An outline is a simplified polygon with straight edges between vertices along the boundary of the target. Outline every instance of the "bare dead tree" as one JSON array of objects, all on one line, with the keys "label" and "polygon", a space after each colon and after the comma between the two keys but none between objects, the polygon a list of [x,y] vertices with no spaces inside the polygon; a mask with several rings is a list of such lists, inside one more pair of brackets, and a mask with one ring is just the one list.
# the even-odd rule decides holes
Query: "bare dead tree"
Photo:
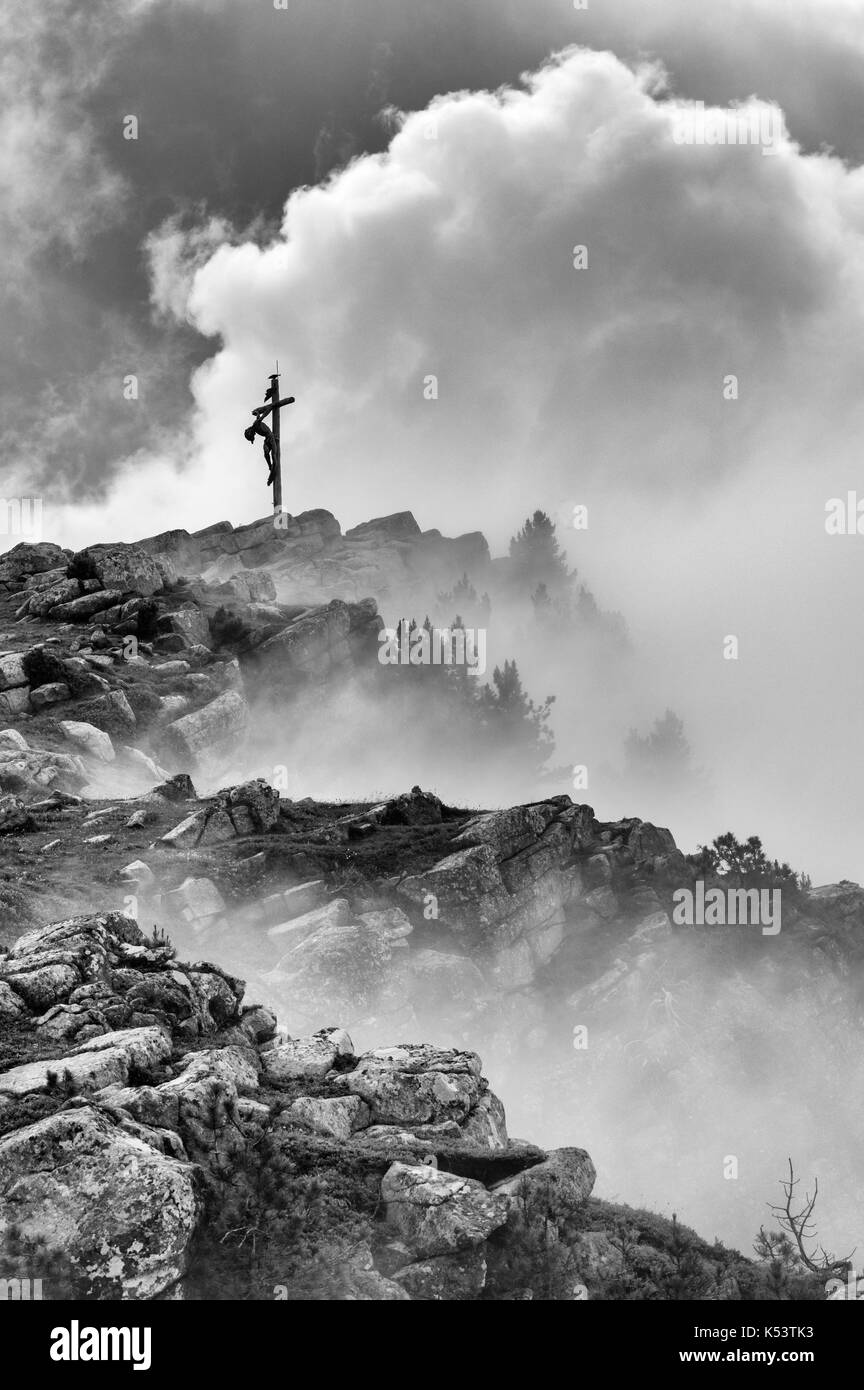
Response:
[{"label": "bare dead tree", "polygon": [[814,1188],[812,1196],[805,1191],[803,1203],[798,1210],[794,1209],[796,1202],[795,1190],[800,1183],[800,1179],[795,1179],[792,1161],[789,1157],[789,1178],[781,1180],[785,1199],[783,1205],[771,1204],[771,1211],[781,1229],[791,1237],[800,1259],[805,1268],[814,1274],[829,1275],[846,1272],[850,1266],[854,1249],[848,1257],[838,1259],[829,1255],[820,1243],[814,1250],[813,1245],[816,1238],[813,1214],[818,1196],[818,1177],[814,1181]]}]

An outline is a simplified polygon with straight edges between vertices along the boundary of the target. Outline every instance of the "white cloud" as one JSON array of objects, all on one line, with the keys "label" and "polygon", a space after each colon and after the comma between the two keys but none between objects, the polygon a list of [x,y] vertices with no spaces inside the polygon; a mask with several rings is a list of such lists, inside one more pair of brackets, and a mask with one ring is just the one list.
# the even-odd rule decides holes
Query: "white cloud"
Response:
[{"label": "white cloud", "polygon": [[[825,541],[823,502],[856,483],[863,418],[859,366],[864,338],[864,175],[825,155],[804,156],[790,141],[768,158],[756,147],[680,147],[671,133],[681,104],[664,95],[655,67],[633,72],[609,54],[572,50],[532,76],[523,89],[457,95],[436,100],[437,140],[423,112],[407,116],[386,155],[359,159],[324,186],[296,191],[287,202],[281,235],[269,244],[224,244],[194,271],[184,313],[223,344],[194,379],[196,454],[169,502],[173,519],[192,525],[265,513],[262,466],[241,435],[277,355],[286,388],[298,398],[285,427],[285,493],[290,510],[327,505],[346,523],[404,507],[451,533],[482,526],[499,546],[533,506],[586,501],[593,521],[575,553],[604,601],[626,613],[643,648],[644,708],[680,707],[721,784],[718,814],[805,864],[814,849],[809,827],[788,824],[788,806],[806,767],[809,790],[826,821],[834,810],[842,755],[817,733],[826,700],[824,662],[841,645],[832,683],[851,689],[858,663],[845,616],[831,604],[837,584],[850,582],[856,557]],[[156,508],[140,471],[124,488],[131,535]],[[820,865],[854,874],[859,853],[850,836],[839,835]],[[733,672],[720,662],[721,639],[740,628],[746,658]],[[588,270],[572,269],[573,246],[589,247]],[[677,828],[688,840],[717,830],[706,823]],[[738,376],[739,400],[723,401],[723,379]],[[851,729],[862,723],[849,701],[835,694]],[[438,376],[438,401],[424,400],[424,377]],[[770,730],[754,734],[771,702]],[[162,263],[162,285],[172,284],[169,256]],[[861,798],[846,781],[846,808]]]},{"label": "white cloud", "polygon": [[[263,464],[241,435],[278,356],[286,389],[298,398],[285,423],[285,497],[289,510],[329,506],[345,524],[404,507],[449,533],[482,527],[499,547],[532,507],[587,502],[592,526],[572,549],[603,602],[625,612],[642,651],[640,715],[678,708],[722,786],[709,821],[675,828],[689,843],[727,823],[819,874],[864,872],[852,829],[813,840],[813,819],[828,826],[842,801],[844,825],[858,824],[862,796],[846,774],[845,739],[864,733],[855,699],[861,633],[835,595],[855,582],[857,554],[823,535],[823,503],[858,483],[864,418],[859,367],[864,339],[864,174],[827,155],[803,155],[789,140],[770,158],[757,148],[677,146],[672,134],[681,104],[665,94],[653,66],[634,72],[610,54],[570,50],[516,89],[442,97],[435,102],[436,140],[424,112],[407,116],[385,155],[361,158],[322,186],[296,191],[288,200],[280,236],[229,241],[212,250],[213,224],[185,238],[174,224],[152,245],[158,301],[223,343],[193,380],[197,410],[178,465],[141,458],[129,464],[101,510],[55,513],[59,532],[74,542],[235,519],[266,513]],[[722,636],[739,632],[744,656],[736,668],[721,663]],[[808,817],[789,821],[789,806],[807,785]],[[739,378],[739,400],[724,402],[721,383],[731,373]],[[588,244],[588,270],[572,269],[573,246]],[[840,744],[824,728],[829,706],[846,735]],[[424,378],[438,377],[438,400],[424,400]]]}]

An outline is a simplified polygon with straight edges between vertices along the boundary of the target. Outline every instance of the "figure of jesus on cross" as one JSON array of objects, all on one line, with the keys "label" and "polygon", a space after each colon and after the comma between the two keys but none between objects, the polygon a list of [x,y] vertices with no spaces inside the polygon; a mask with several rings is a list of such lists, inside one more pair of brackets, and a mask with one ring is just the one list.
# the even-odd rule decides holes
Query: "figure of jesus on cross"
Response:
[{"label": "figure of jesus on cross", "polygon": [[[279,374],[277,361],[277,371],[269,376],[270,384],[265,394],[265,401],[270,403],[253,409],[254,423],[244,431],[244,437],[253,445],[257,435],[264,440],[263,452],[268,466],[267,486],[273,485],[273,506],[274,514],[282,512],[281,450],[280,433],[280,408],[294,403],[295,397],[279,398]],[[272,429],[265,421],[266,417],[272,414]]]}]

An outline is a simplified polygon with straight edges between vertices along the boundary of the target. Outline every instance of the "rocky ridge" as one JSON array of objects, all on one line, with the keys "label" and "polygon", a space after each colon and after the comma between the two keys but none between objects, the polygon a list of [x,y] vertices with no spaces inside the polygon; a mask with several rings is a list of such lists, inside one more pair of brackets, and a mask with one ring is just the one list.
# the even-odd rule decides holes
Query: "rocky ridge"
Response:
[{"label": "rocky ridge", "polygon": [[[339,1208],[339,1224],[362,1219],[362,1234],[340,1258],[340,1298],[367,1300],[464,1300],[485,1296],[489,1269],[506,1270],[511,1250],[525,1244],[526,1215],[560,1246],[561,1271],[577,1298],[586,1297],[602,1269],[615,1269],[615,1247],[602,1228],[602,1213],[587,1203],[596,1177],[589,1155],[577,1148],[548,1153],[508,1137],[503,1108],[482,1077],[480,1059],[470,1051],[410,1043],[356,1054],[348,1033],[332,1026],[302,1038],[285,1035],[268,1009],[243,1003],[244,984],[213,964],[179,962],[163,937],[146,938],[129,916],[108,913],[64,920],[23,936],[0,962],[0,1239],[11,1233],[62,1260],[66,1285],[85,1297],[151,1299],[194,1294],[202,1226],[216,1219],[228,1185],[248,1187],[245,1209],[251,1227],[264,1214],[255,1210],[255,1154],[266,1154],[266,1170],[314,1176],[327,1191],[354,1174],[351,1202]],[[729,1258],[693,1238],[692,1254],[707,1289],[734,1280]],[[671,1272],[675,1261],[662,1247],[676,1234],[658,1229],[640,1244],[641,1269]],[[316,1234],[319,1245],[338,1238],[333,1224]],[[512,1297],[533,1297],[531,1285],[518,1283]],[[278,1285],[257,1296],[281,1297]]]},{"label": "rocky ridge", "polygon": [[[784,934],[757,960],[758,937],[739,953],[672,925],[670,894],[697,874],[668,831],[633,818],[605,823],[564,795],[498,812],[452,808],[419,788],[374,804],[291,801],[265,780],[231,781],[200,799],[188,773],[230,766],[255,718],[255,698],[307,696],[367,667],[381,626],[373,600],[280,603],[275,568],[296,598],[301,566],[314,563],[317,598],[329,572],[303,549],[345,566],[394,545],[383,568],[402,585],[434,555],[444,565],[465,559],[400,516],[342,536],[324,513],[310,513],[276,541],[267,522],[71,553],[50,545],[18,546],[0,559],[0,765],[0,946],[30,928],[0,967],[0,1020],[5,1048],[0,1124],[10,1139],[47,1120],[52,1125],[10,1149],[5,1181],[25,1205],[49,1154],[89,1153],[73,1199],[57,1188],[49,1239],[95,1293],[152,1297],[197,1284],[195,1249],[213,1226],[213,1183],[222,1167],[265,1151],[307,1172],[323,1165],[326,1189],[345,1154],[352,1174],[364,1173],[356,1208],[393,1211],[379,1230],[376,1217],[343,1265],[352,1272],[341,1297],[522,1297],[500,1275],[509,1250],[532,1240],[523,1182],[502,1223],[444,1254],[407,1242],[401,1220],[424,1229],[438,1179],[389,1167],[427,1168],[482,1185],[465,1221],[477,1232],[520,1174],[545,1171],[543,1151],[508,1141],[501,1107],[480,1078],[479,1042],[502,1078],[517,1072],[539,1096],[549,1088],[551,1046],[555,1095],[565,1097],[574,1085],[570,1036],[575,1021],[590,1020],[595,1041],[580,1073],[579,1092],[622,1047],[613,1022],[623,1013],[638,1027],[624,1057],[645,1103],[693,1105],[682,1060],[692,1053],[686,1004],[694,950],[707,952],[732,990],[742,1039],[757,1025],[789,957],[805,960],[808,987],[788,1004],[792,1029],[816,1006],[844,1032],[841,980],[860,971],[864,891],[849,883],[816,888],[784,908]],[[142,1184],[161,1182],[160,1210],[176,1224],[155,1233],[151,1264],[95,1263],[75,1215],[110,1152],[121,1171],[146,1149]],[[661,1223],[635,1242],[653,1252],[644,1267],[620,1246],[620,1213],[608,1228],[602,1208],[584,1193],[568,1207],[566,1277],[601,1292],[616,1269],[668,1271],[679,1237]],[[195,1082],[211,1110],[197,1143],[169,1099]],[[249,1014],[275,1031],[275,1013],[292,1033],[249,1034],[239,974],[264,1004]],[[328,1060],[324,1073],[290,1075],[294,1047]],[[111,1229],[130,1230],[142,1211],[122,1213],[128,1185],[118,1180]],[[391,1037],[441,1036],[447,1047],[380,1048]],[[251,1142],[235,1143],[243,1108],[261,1122]],[[402,1097],[377,1112],[369,1099],[373,1084]],[[584,1157],[549,1159],[584,1175],[591,1163]],[[351,1035],[331,1057],[334,1017]],[[174,966],[166,932],[194,964]],[[288,1109],[297,1122],[285,1142],[281,1117]],[[151,1112],[135,1092],[161,1091]],[[422,1094],[423,1116],[403,1101]],[[202,951],[224,967],[200,964]]]}]

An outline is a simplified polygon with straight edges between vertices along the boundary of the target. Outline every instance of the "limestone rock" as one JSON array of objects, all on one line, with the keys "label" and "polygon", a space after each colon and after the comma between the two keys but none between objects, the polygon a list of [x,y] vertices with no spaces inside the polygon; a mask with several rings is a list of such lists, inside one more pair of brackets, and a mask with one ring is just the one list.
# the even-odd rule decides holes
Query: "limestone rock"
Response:
[{"label": "limestone rock", "polygon": [[22,1018],[27,1012],[24,1002],[11,988],[7,982],[0,980],[0,1022],[7,1023],[13,1020]]},{"label": "limestone rock", "polygon": [[93,758],[109,763],[115,760],[115,751],[109,735],[91,724],[81,721],[64,720],[58,725],[66,737]]},{"label": "limestone rock", "polygon": [[0,1095],[15,1097],[45,1092],[67,1080],[75,1092],[99,1089],[110,1084],[125,1084],[131,1068],[150,1069],[170,1055],[171,1045],[165,1033],[157,1026],[115,1031],[86,1041],[62,1058],[25,1063],[0,1074]]},{"label": "limestone rock", "polygon": [[421,1257],[435,1257],[453,1254],[479,1245],[507,1221],[510,1204],[504,1196],[489,1191],[478,1181],[442,1171],[427,1165],[409,1166],[397,1161],[389,1168],[380,1186],[388,1222]]},{"label": "limestone rock", "polygon": [[149,596],[163,590],[163,576],[152,555],[137,545],[93,545],[74,555],[70,568],[97,577],[106,590],[119,591],[116,603],[123,594],[132,592],[144,596]]},{"label": "limestone rock", "polygon": [[444,1255],[408,1264],[393,1276],[395,1282],[405,1289],[413,1301],[466,1301],[476,1299],[485,1286],[487,1263],[481,1247],[474,1247],[458,1254]]},{"label": "limestone rock", "polygon": [[50,750],[28,749],[21,751],[0,749],[0,788],[17,793],[29,799],[43,797],[48,790],[78,791],[87,780],[83,763],[79,757]]},{"label": "limestone rock", "polygon": [[333,600],[329,604],[313,609],[258,646],[254,653],[254,666],[260,681],[266,688],[279,687],[288,689],[300,682],[310,679],[318,681],[325,679],[337,668],[349,664],[351,657],[349,639],[352,618],[348,605],[340,600]]},{"label": "limestone rock", "polygon": [[0,693],[0,717],[13,717],[23,714],[29,709],[30,701],[30,691],[28,686],[18,687]]},{"label": "limestone rock", "polygon": [[351,906],[345,898],[336,898],[326,904],[279,923],[268,929],[268,936],[276,939],[281,946],[286,946],[292,949],[323,928],[340,928],[351,922]]},{"label": "limestone rock", "polygon": [[51,621],[66,622],[84,622],[102,611],[118,605],[122,597],[121,593],[114,589],[101,589],[58,604],[48,610],[47,616]]},{"label": "limestone rock", "polygon": [[186,764],[198,762],[206,755],[219,756],[235,751],[246,735],[250,717],[248,705],[240,692],[227,691],[202,707],[173,721],[164,732],[164,746],[167,753]]},{"label": "limestone rock", "polygon": [[11,750],[18,751],[27,751],[28,745],[26,740],[19,730],[11,729],[0,731],[0,752],[6,752]]},{"label": "limestone rock", "polygon": [[583,1150],[576,1148],[561,1148],[550,1153],[544,1161],[513,1177],[496,1184],[493,1189],[495,1194],[516,1202],[523,1191],[542,1198],[543,1208],[551,1219],[562,1227],[591,1194],[596,1178],[596,1171],[589,1155]]},{"label": "limestone rock", "polygon": [[0,1231],[14,1223],[27,1237],[41,1237],[50,1248],[60,1248],[72,1258],[95,1296],[149,1299],[165,1293],[184,1273],[187,1248],[198,1220],[199,1206],[192,1167],[159,1153],[155,1147],[125,1132],[102,1111],[84,1107],[64,1110],[0,1138]]},{"label": "limestone rock", "polygon": [[69,686],[62,682],[49,682],[31,691],[30,698],[30,705],[33,711],[39,711],[51,705],[67,701],[71,698],[72,693]]},{"label": "limestone rock", "polygon": [[55,544],[47,542],[30,543],[21,542],[0,556],[0,582],[14,588],[27,576],[57,568],[68,563],[69,552]]},{"label": "limestone rock", "polygon": [[326,1029],[310,1037],[283,1040],[279,1038],[262,1048],[261,1055],[265,1074],[271,1082],[281,1083],[300,1078],[316,1078],[325,1076],[335,1065],[338,1058],[350,1058],[353,1053],[352,1041],[342,1029]]},{"label": "limestone rock", "polygon": [[354,1131],[361,1129],[368,1123],[369,1110],[357,1096],[330,1098],[300,1097],[289,1105],[280,1118],[280,1124],[297,1122],[324,1136],[345,1141],[349,1139]]},{"label": "limestone rock", "polygon": [[27,686],[29,682],[23,663],[23,654],[18,652],[0,654],[0,691],[7,691],[16,687]]},{"label": "limestone rock", "polygon": [[227,801],[230,812],[237,808],[244,808],[249,812],[255,831],[265,832],[271,829],[278,823],[280,807],[279,793],[269,784],[262,777],[233,787],[228,794]]},{"label": "limestone rock", "polygon": [[187,877],[177,889],[165,894],[164,901],[169,910],[192,923],[218,915],[225,910],[225,902],[217,887],[210,879],[202,877]]},{"label": "limestone rock", "polygon": [[134,712],[125,694],[117,689],[100,695],[93,699],[77,705],[76,712],[81,722],[85,722],[108,734],[122,738],[127,737],[134,732],[137,722]]},{"label": "limestone rock", "polygon": [[477,1103],[486,1088],[480,1073],[480,1059],[473,1053],[432,1048],[426,1045],[406,1045],[398,1048],[377,1049],[363,1055],[354,1070],[344,1078],[345,1089],[350,1093],[360,1096],[370,1108],[372,1123],[414,1125],[450,1119],[462,1122]]}]

